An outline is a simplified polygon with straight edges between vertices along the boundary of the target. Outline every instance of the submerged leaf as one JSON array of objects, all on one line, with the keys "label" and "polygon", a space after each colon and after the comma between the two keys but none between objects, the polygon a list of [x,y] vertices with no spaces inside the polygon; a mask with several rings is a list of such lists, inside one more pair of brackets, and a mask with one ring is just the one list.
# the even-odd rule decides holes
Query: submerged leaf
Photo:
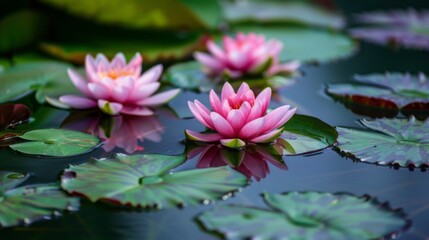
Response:
[{"label": "submerged leaf", "polygon": [[368,130],[338,127],[337,130],[339,134],[338,143],[336,147],[339,152],[363,162],[374,163],[382,165],[398,165],[402,167],[429,167],[429,136],[428,131],[429,121],[417,121],[412,116],[409,120],[405,119],[390,119],[362,120],[360,121]]},{"label": "submerged leaf", "polygon": [[21,139],[28,140],[28,142],[19,143],[11,145],[9,147],[19,152],[27,154],[45,156],[50,156],[63,157],[76,155],[85,153],[97,146],[101,141],[95,136],[80,132],[60,129],[43,129],[41,130],[35,130],[27,132],[24,135],[20,136]]},{"label": "submerged leaf", "polygon": [[261,2],[253,1],[237,1],[233,2],[227,1],[223,1],[223,7],[227,20],[234,23],[240,22],[273,23],[281,22],[294,23],[339,29],[344,26],[344,20],[342,16],[336,13],[306,2],[299,1],[259,1]]},{"label": "submerged leaf", "polygon": [[19,64],[6,69],[0,73],[0,83],[5,87],[0,88],[0,103],[15,99],[25,94],[35,91],[36,93],[36,98],[39,103],[45,102],[45,96],[70,94],[78,91],[69,79],[67,75],[67,69],[70,65],[58,62],[48,61],[42,61],[44,62],[27,63]]},{"label": "submerged leaf", "polygon": [[336,194],[313,192],[291,192],[283,194],[264,193],[263,197],[269,209],[240,206],[219,206],[213,210],[204,212],[197,218],[207,230],[219,232],[229,239],[331,239],[377,239],[394,234],[405,229],[409,224],[403,213],[395,211],[381,204],[375,199],[371,199],[345,194]]},{"label": "submerged leaf", "polygon": [[12,128],[19,124],[29,120],[31,113],[30,109],[25,105],[21,104],[0,104],[0,131],[8,128]]},{"label": "submerged leaf", "polygon": [[283,49],[279,59],[282,61],[299,60],[305,62],[328,62],[336,59],[345,58],[355,52],[356,48],[356,43],[348,37],[340,33],[329,31],[306,28],[275,26],[246,25],[234,27],[233,30],[239,32],[255,32],[260,34],[264,34],[267,39],[277,39],[283,43]]},{"label": "submerged leaf", "polygon": [[21,224],[29,224],[35,221],[43,219],[47,219],[54,216],[58,216],[62,210],[67,210],[71,211],[79,209],[79,199],[77,198],[67,196],[59,187],[58,184],[49,184],[33,185],[15,188],[15,187],[28,179],[29,175],[13,172],[0,171],[0,197],[1,201],[0,208],[0,225],[4,227],[9,227]]},{"label": "submerged leaf", "polygon": [[356,83],[349,83],[331,84],[327,86],[326,92],[335,98],[345,102],[351,102],[366,106],[389,110],[401,110],[404,114],[416,112],[416,113],[429,115],[429,82],[424,74],[421,74],[417,76],[408,74],[396,73],[388,73],[384,74],[356,75],[355,77]]},{"label": "submerged leaf", "polygon": [[396,10],[388,12],[374,12],[364,13],[357,16],[357,21],[363,23],[371,24],[374,26],[356,28],[351,30],[351,33],[354,37],[378,44],[385,45],[401,46],[402,47],[429,50],[429,11],[427,10],[417,11],[413,9],[409,9],[407,10]]},{"label": "submerged leaf", "polygon": [[86,196],[93,202],[103,200],[122,205],[146,208],[172,208],[177,206],[192,205],[214,201],[226,196],[247,184],[246,177],[235,171],[226,167],[190,170],[171,173],[169,171],[183,163],[186,159],[184,155],[172,156],[156,154],[130,155],[117,154],[110,158],[102,159],[93,159],[88,162],[78,166],[71,166],[65,170],[62,180],[62,186],[68,193],[75,193]]}]

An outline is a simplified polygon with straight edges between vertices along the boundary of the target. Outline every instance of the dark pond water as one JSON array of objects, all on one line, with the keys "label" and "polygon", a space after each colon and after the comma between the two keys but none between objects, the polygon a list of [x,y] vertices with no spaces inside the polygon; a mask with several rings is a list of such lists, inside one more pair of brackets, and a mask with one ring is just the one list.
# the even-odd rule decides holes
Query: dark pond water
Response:
[{"label": "dark pond water", "polygon": [[[330,148],[318,154],[309,156],[283,157],[289,169],[279,169],[271,165],[268,176],[260,181],[254,181],[234,197],[216,204],[234,203],[263,206],[259,193],[266,192],[279,193],[289,191],[309,191],[346,192],[358,195],[368,194],[377,198],[381,201],[388,201],[393,208],[403,208],[414,224],[411,229],[401,235],[401,239],[429,239],[429,194],[427,190],[428,174],[417,169],[413,171],[404,168],[397,170],[392,168],[361,163],[356,163],[349,159],[343,158]],[[92,204],[87,201],[82,201],[81,211],[65,215],[55,220],[38,222],[28,227],[17,227],[0,230],[0,239],[215,239],[216,237],[205,233],[194,221],[195,216],[205,210],[212,209],[215,205],[191,207],[174,210],[150,211],[135,211],[111,208],[102,204]],[[359,53],[348,59],[318,66],[305,66],[302,70],[305,75],[293,85],[278,91],[285,101],[298,107],[299,113],[315,116],[332,125],[358,127],[356,120],[362,118],[326,96],[323,90],[326,83],[350,81],[353,74],[392,71],[409,71],[413,73],[429,69],[428,55],[424,52],[409,50],[395,50],[363,43]],[[30,183],[47,183],[57,180],[61,171],[70,164],[78,164],[87,161],[90,155],[96,157],[109,156],[101,147],[89,154],[76,157],[59,159],[47,158],[34,159],[19,155],[6,148],[0,148],[0,169],[13,171],[33,173]],[[149,127],[158,129],[150,139],[145,139],[140,145],[144,147],[143,153],[181,154],[184,150],[183,139],[183,131],[188,128],[202,130],[195,119],[180,119],[162,109],[157,118],[147,120]],[[208,98],[207,94],[197,94],[190,92],[185,92],[169,104],[181,118],[191,116],[186,103],[196,97],[207,103]],[[48,126],[57,127],[70,115],[67,111],[55,110]],[[192,158],[178,169],[194,168],[198,161]],[[281,103],[273,101],[272,108]],[[116,147],[115,152],[125,152]],[[66,126],[72,125],[68,119]],[[78,123],[82,128],[84,123]]]}]

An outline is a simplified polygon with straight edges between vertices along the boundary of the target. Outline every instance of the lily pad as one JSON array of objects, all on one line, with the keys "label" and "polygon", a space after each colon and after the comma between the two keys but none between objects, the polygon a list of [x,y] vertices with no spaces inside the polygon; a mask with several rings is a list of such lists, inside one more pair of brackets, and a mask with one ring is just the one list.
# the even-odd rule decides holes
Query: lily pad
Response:
[{"label": "lily pad", "polygon": [[276,143],[283,147],[276,150],[283,155],[289,155],[310,154],[327,148],[335,144],[338,134],[335,128],[317,118],[305,115],[295,114],[284,126],[284,131]]},{"label": "lily pad", "polygon": [[395,10],[388,12],[370,12],[361,14],[357,16],[357,21],[363,23],[369,24],[372,26],[355,28],[350,31],[353,37],[382,45],[390,45],[416,49],[429,50],[429,11],[425,10],[419,11],[412,9],[406,10]]},{"label": "lily pad", "polygon": [[[83,64],[85,61],[85,57],[88,53],[94,55],[101,52],[111,59],[117,52],[123,52],[127,59],[131,59],[137,51],[141,53],[145,64],[152,64],[161,61],[172,61],[181,59],[186,57],[195,51],[204,49],[205,45],[206,37],[195,33],[189,34],[181,34],[170,32],[150,32],[142,34],[133,34],[117,36],[112,36],[107,33],[97,33],[92,36],[86,38],[85,42],[80,41],[54,42],[45,42],[40,45],[41,50],[54,57],[77,64]],[[147,35],[151,35],[151,38],[147,38]]]},{"label": "lily pad", "polygon": [[117,154],[109,158],[103,159],[92,159],[88,162],[77,166],[71,166],[65,170],[62,180],[62,188],[68,192],[86,196],[92,202],[102,200],[126,206],[148,208],[172,208],[177,206],[194,205],[205,203],[227,197],[233,192],[247,185],[247,178],[234,170],[226,167],[190,170],[171,173],[169,171],[183,163],[186,159],[184,155],[172,156],[156,154],[130,155]]},{"label": "lily pad", "polygon": [[91,150],[99,144],[100,140],[95,136],[80,132],[70,130],[56,129],[43,129],[39,130],[35,130],[27,132],[24,135],[20,136],[21,139],[28,140],[28,142],[19,143],[8,146],[16,151],[27,154],[45,156],[49,156],[64,157],[83,154]]},{"label": "lily pad", "polygon": [[45,102],[45,96],[54,95],[59,95],[75,93],[77,90],[67,76],[67,68],[71,67],[70,65],[58,62],[48,61],[44,62],[39,62],[20,64],[14,66],[6,69],[0,73],[0,81],[4,87],[0,88],[0,103],[12,100],[31,92],[36,92],[36,98],[39,103]]},{"label": "lily pad", "polygon": [[207,230],[219,232],[227,239],[327,239],[377,239],[392,236],[408,227],[409,223],[402,212],[395,211],[373,199],[364,197],[358,197],[347,194],[337,194],[313,192],[291,192],[283,194],[276,194],[266,193],[262,195],[269,209],[262,208],[239,206],[219,206],[213,210],[205,212],[197,217]]},{"label": "lily pad", "polygon": [[360,123],[367,128],[367,130],[350,128],[336,127],[339,134],[337,149],[340,153],[363,162],[374,163],[382,165],[394,165],[404,167],[429,167],[429,136],[428,132],[429,121],[419,121],[412,117],[409,119],[389,119],[361,120]]},{"label": "lily pad", "polygon": [[58,216],[62,210],[76,211],[79,207],[79,199],[74,197],[67,196],[60,188],[58,184],[47,184],[33,185],[21,187],[15,187],[28,179],[29,175],[13,172],[0,171],[0,197],[1,201],[0,208],[0,225],[3,227],[9,227],[21,224],[29,224],[37,220],[48,219],[54,216]]},{"label": "lily pad", "polygon": [[29,120],[31,113],[30,109],[25,105],[21,104],[0,104],[0,131],[9,128],[14,128],[15,126],[20,124]]},{"label": "lily pad", "polygon": [[399,110],[406,114],[414,111],[421,114],[425,112],[429,115],[429,82],[424,74],[421,74],[417,76],[408,74],[398,73],[389,73],[385,74],[380,74],[358,75],[354,77],[357,82],[351,83],[329,84],[327,87],[326,92],[333,97],[344,102],[351,102],[372,107],[376,107],[381,109],[394,110]]},{"label": "lily pad", "polygon": [[347,57],[353,54],[356,50],[357,45],[354,41],[345,35],[337,32],[319,29],[303,28],[296,27],[274,26],[247,25],[243,26],[237,26],[233,28],[234,31],[239,32],[253,32],[265,35],[267,39],[276,39],[282,42],[284,46],[280,56],[281,61],[299,60],[305,62],[328,62],[333,60]]},{"label": "lily pad", "polygon": [[223,2],[223,9],[227,20],[234,23],[241,22],[272,23],[294,23],[315,26],[326,27],[336,29],[340,29],[344,26],[345,22],[342,16],[339,14],[306,2],[290,1],[274,1],[238,1],[234,2],[226,1]]},{"label": "lily pad", "polygon": [[[172,66],[167,70],[165,75],[164,80],[174,86],[184,89],[193,90],[197,90],[201,92],[207,92],[218,87],[220,82],[226,81],[227,79],[220,77],[211,77],[207,75],[202,71],[203,67],[199,62],[193,61],[189,61],[191,62],[179,63]],[[262,88],[267,87],[278,88],[286,86],[292,84],[294,81],[292,74],[290,77],[279,75],[269,77],[265,78],[246,78],[229,81],[232,85],[239,84],[243,81],[245,81],[253,88]]]},{"label": "lily pad", "polygon": [[38,0],[44,3],[66,11],[71,14],[93,21],[109,25],[117,25],[129,28],[138,28],[136,29],[149,28],[167,29],[176,28],[198,29],[207,28],[214,28],[218,22],[221,16],[220,7],[216,1],[195,1],[189,0],[183,1],[175,0],[153,1],[126,0],[106,2],[102,4],[96,0],[90,0],[82,2],[79,4],[72,0]]}]

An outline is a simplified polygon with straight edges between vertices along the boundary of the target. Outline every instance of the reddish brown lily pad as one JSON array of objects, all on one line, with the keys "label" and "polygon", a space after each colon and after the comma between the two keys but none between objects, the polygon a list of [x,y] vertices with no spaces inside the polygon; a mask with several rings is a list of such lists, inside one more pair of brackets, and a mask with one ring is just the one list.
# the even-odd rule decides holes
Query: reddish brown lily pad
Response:
[{"label": "reddish brown lily pad", "polygon": [[19,124],[20,124],[29,120],[31,113],[30,109],[25,105],[21,104],[1,104],[0,107],[0,130],[3,130],[8,128],[12,128]]}]

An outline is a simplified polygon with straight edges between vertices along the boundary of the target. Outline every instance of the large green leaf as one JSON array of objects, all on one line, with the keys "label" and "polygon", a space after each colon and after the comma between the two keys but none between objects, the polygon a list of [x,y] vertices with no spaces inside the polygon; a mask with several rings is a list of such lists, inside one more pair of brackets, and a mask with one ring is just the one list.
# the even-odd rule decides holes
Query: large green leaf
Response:
[{"label": "large green leaf", "polygon": [[392,235],[402,230],[409,225],[403,214],[393,210],[381,204],[376,200],[344,194],[336,194],[313,192],[291,192],[283,194],[262,194],[269,209],[238,206],[219,206],[213,210],[205,212],[197,218],[208,230],[220,232],[228,239],[329,239],[354,239],[358,240],[365,239],[377,239]]},{"label": "large green leaf", "polygon": [[412,117],[409,119],[387,119],[365,120],[360,121],[368,130],[338,127],[337,128],[339,135],[337,149],[341,153],[361,161],[383,165],[398,165],[404,167],[410,166],[419,167],[425,167],[429,166],[429,137],[428,130],[429,122],[416,120]]},{"label": "large green leaf", "polygon": [[369,107],[377,108],[380,110],[393,110],[400,111],[405,114],[414,113],[425,115],[429,115],[429,82],[424,74],[414,75],[399,73],[389,73],[385,74],[380,74],[358,75],[354,77],[357,82],[332,84],[327,86],[326,91],[329,95],[347,104],[354,103]]},{"label": "large green leaf", "polygon": [[247,177],[227,167],[191,170],[172,173],[168,172],[185,161],[185,156],[171,156],[156,154],[134,155],[127,155],[117,154],[110,158],[102,159],[92,159],[88,162],[78,166],[71,166],[65,170],[62,180],[62,186],[67,192],[80,194],[85,196],[93,202],[100,200],[106,200],[118,204],[130,206],[147,208],[151,207],[162,208],[170,208],[178,206],[191,205],[213,201],[228,195],[247,184]]},{"label": "large green leaf", "polygon": [[40,130],[35,130],[27,132],[24,135],[20,136],[21,139],[28,140],[28,142],[19,143],[11,145],[9,147],[19,152],[32,155],[51,156],[63,157],[76,155],[85,153],[91,150],[99,144],[100,140],[95,136],[76,131],[59,129],[42,129]]},{"label": "large green leaf", "polygon": [[253,1],[223,1],[223,7],[227,20],[234,23],[239,22],[274,23],[280,22],[293,23],[325,27],[338,29],[344,27],[344,20],[342,16],[336,13],[306,2],[298,1],[259,1],[261,2]]},{"label": "large green leaf", "polygon": [[22,10],[10,14],[1,19],[0,20],[0,53],[10,52],[17,49],[25,47],[34,43],[43,34],[46,23],[44,18],[38,13],[34,11],[28,10]]},{"label": "large green leaf", "polygon": [[33,185],[15,188],[15,187],[28,179],[29,175],[13,172],[0,171],[0,225],[3,227],[8,227],[23,224],[29,224],[35,221],[48,218],[59,215],[61,210],[67,210],[71,211],[79,209],[79,199],[77,198],[67,196],[59,187],[57,183],[53,184]]},{"label": "large green leaf", "polygon": [[54,96],[78,92],[67,76],[67,69],[70,65],[58,62],[51,62],[47,61],[45,62],[39,62],[20,64],[6,69],[0,73],[0,82],[3,87],[0,90],[0,102],[5,102],[19,97],[27,93],[35,91],[36,93],[36,98],[39,103],[45,102],[45,96],[56,95]]},{"label": "large green leaf", "polygon": [[108,25],[117,25],[129,28],[158,28],[162,29],[181,28],[195,29],[210,28],[214,28],[218,22],[221,15],[219,6],[216,1],[174,0],[143,1],[135,0],[113,0],[109,1],[93,0],[81,1],[77,4],[72,0],[38,0],[44,3],[66,11],[71,14]]},{"label": "large green leaf", "polygon": [[350,56],[356,49],[356,43],[347,36],[337,32],[321,30],[306,28],[274,26],[246,25],[244,26],[238,26],[232,29],[237,32],[253,32],[265,35],[267,39],[277,39],[283,43],[284,47],[280,57],[281,61],[298,60],[305,62],[325,62]]},{"label": "large green leaf", "polygon": [[281,151],[283,155],[292,155],[312,153],[330,147],[335,143],[338,136],[337,131],[333,127],[317,118],[305,115],[295,114],[284,126],[284,131],[276,143],[282,145]]},{"label": "large green leaf", "polygon": [[[118,52],[123,52],[127,59],[131,59],[137,52],[141,53],[145,64],[152,64],[161,61],[171,61],[181,59],[187,57],[194,51],[204,49],[205,37],[196,33],[188,34],[183,34],[171,32],[160,32],[157,31],[140,34],[129,33],[127,34],[109,35],[109,31],[101,33],[97,32],[92,35],[87,37],[84,42],[80,41],[46,42],[40,45],[42,50],[54,57],[78,64],[83,64],[85,60],[85,55],[90,54],[95,55],[99,53],[103,53],[110,58],[114,57]],[[146,36],[151,36],[150,38]]]},{"label": "large green leaf", "polygon": [[[173,85],[180,88],[184,89],[193,90],[197,90],[201,92],[207,92],[219,86],[221,82],[228,80],[226,77],[211,77],[207,75],[202,71],[203,67],[199,62],[193,61],[189,61],[191,62],[179,63],[172,66],[167,70],[165,75],[164,80]],[[288,76],[276,75],[271,77],[263,78],[245,78],[229,81],[233,85],[237,85],[242,83],[242,81],[246,81],[252,88],[260,88],[269,87],[276,88],[283,87],[290,84],[294,82],[293,76]]]}]

